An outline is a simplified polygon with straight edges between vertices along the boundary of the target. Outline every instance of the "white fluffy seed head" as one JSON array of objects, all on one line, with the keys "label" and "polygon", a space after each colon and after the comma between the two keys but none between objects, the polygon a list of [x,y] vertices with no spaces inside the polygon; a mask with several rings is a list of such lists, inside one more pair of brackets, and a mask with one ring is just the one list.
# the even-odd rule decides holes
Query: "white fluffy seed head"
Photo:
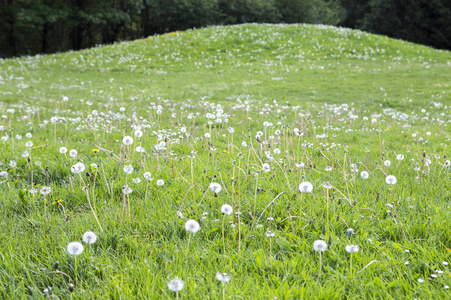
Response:
[{"label": "white fluffy seed head", "polygon": [[320,251],[323,252],[328,249],[326,248],[328,247],[325,241],[321,240],[316,240],[315,242],[314,240],[313,249],[318,252]]},{"label": "white fluffy seed head", "polygon": [[133,142],[133,138],[129,136],[125,136],[123,139],[123,144],[127,146],[127,145],[131,145]]},{"label": "white fluffy seed head", "polygon": [[369,173],[366,171],[362,171],[360,174],[361,178],[364,179],[368,179],[369,177]]},{"label": "white fluffy seed head", "polygon": [[89,231],[84,233],[82,239],[85,243],[90,244],[92,244],[96,242],[97,238],[96,234],[93,232],[92,232]]},{"label": "white fluffy seed head", "polygon": [[209,186],[210,190],[212,190],[215,194],[219,193],[222,189],[223,188],[219,185],[221,184],[215,183],[211,183]]},{"label": "white fluffy seed head", "polygon": [[200,226],[198,222],[192,219],[190,219],[185,223],[185,227],[186,231],[193,233],[197,233],[200,229]]},{"label": "white fluffy seed head", "polygon": [[233,213],[233,209],[231,205],[227,204],[223,204],[225,205],[222,205],[221,209],[221,213],[224,215],[231,215]]},{"label": "white fluffy seed head", "polygon": [[181,291],[184,287],[184,281],[176,277],[168,282],[168,286],[169,290],[174,291],[172,292],[177,292]]},{"label": "white fluffy seed head", "polygon": [[216,277],[216,279],[220,281],[225,283],[230,281],[231,277],[225,273],[217,272]]},{"label": "white fluffy seed head", "polygon": [[312,192],[313,188],[313,186],[310,182],[306,181],[307,182],[302,182],[299,186],[299,191],[302,193],[308,193]]},{"label": "white fluffy seed head", "polygon": [[79,242],[72,242],[68,244],[67,248],[67,252],[71,255],[75,255],[75,256],[79,255],[83,252],[84,248],[83,245]]},{"label": "white fluffy seed head", "polygon": [[345,248],[347,252],[353,254],[351,253],[355,253],[359,251],[359,246],[357,245],[347,245]]},{"label": "white fluffy seed head", "polygon": [[397,180],[397,178],[396,177],[392,175],[388,175],[386,178],[386,183],[389,184],[393,185],[396,184]]}]

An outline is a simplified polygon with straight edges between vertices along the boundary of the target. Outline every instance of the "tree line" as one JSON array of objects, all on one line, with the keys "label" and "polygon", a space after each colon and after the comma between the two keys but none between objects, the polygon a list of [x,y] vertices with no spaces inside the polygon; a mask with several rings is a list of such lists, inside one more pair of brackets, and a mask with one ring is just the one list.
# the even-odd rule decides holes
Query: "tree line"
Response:
[{"label": "tree line", "polygon": [[251,22],[264,23],[316,23],[345,26],[424,44],[441,49],[451,49],[451,0],[264,0],[37,0],[0,0],[0,57],[6,57],[77,50],[101,44],[108,44],[118,41],[131,40],[172,31],[203,27],[210,25],[225,25]]}]

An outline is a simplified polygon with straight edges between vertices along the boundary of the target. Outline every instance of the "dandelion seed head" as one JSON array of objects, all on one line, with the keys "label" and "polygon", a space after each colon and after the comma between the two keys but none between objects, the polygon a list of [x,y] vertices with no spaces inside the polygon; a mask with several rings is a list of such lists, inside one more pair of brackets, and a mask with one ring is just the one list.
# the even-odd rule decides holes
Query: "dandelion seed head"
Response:
[{"label": "dandelion seed head", "polygon": [[318,252],[320,251],[323,252],[327,250],[327,246],[328,247],[326,242],[322,240],[316,240],[315,242],[314,240],[313,249]]},{"label": "dandelion seed head", "polygon": [[74,255],[75,256],[80,255],[83,251],[84,250],[84,246],[79,242],[70,242],[67,247],[67,251],[70,255]]},{"label": "dandelion seed head", "polygon": [[182,290],[184,287],[184,281],[176,277],[168,282],[168,289],[174,292],[178,292]]},{"label": "dandelion seed head", "polygon": [[93,232],[88,231],[83,234],[82,240],[87,244],[91,244],[95,243],[97,239],[97,235]]}]

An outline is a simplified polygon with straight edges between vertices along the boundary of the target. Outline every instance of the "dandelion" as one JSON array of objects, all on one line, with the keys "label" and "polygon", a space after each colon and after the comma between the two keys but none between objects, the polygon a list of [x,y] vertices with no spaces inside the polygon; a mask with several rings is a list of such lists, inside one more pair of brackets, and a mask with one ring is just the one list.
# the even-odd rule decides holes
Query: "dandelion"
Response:
[{"label": "dandelion", "polygon": [[320,277],[322,265],[322,257],[321,253],[327,250],[327,245],[325,241],[321,240],[316,240],[315,242],[314,240],[313,249],[317,252],[319,252],[320,260],[319,271],[318,275],[317,280],[318,281]]},{"label": "dandelion", "polygon": [[145,150],[142,146],[138,146],[136,149],[136,152],[140,153],[144,153],[145,151]]},{"label": "dandelion", "polygon": [[390,167],[391,163],[389,160],[385,160],[387,161],[384,161],[384,165],[387,167]]},{"label": "dandelion", "polygon": [[159,186],[163,186],[164,184],[164,180],[160,179],[158,180],[157,180],[156,184]]},{"label": "dandelion", "polygon": [[153,180],[150,172],[145,172],[143,175],[143,176],[147,181],[151,181]]},{"label": "dandelion", "polygon": [[135,184],[139,184],[141,181],[141,179],[139,178],[133,178],[132,180]]},{"label": "dandelion", "polygon": [[[135,137],[140,138],[143,136],[143,132],[140,130],[136,130],[134,133]],[[125,142],[124,143],[125,145]]]},{"label": "dandelion", "polygon": [[325,171],[329,172],[333,170],[334,169],[330,166],[327,166],[325,169]]},{"label": "dandelion", "polygon": [[221,282],[224,283],[226,283],[230,281],[231,279],[231,277],[226,273],[217,272],[216,275],[216,279]]},{"label": "dandelion", "polygon": [[194,233],[194,234],[198,232],[200,230],[200,226],[198,222],[192,219],[189,219],[185,224],[185,228],[187,232]]},{"label": "dandelion", "polygon": [[328,247],[326,242],[322,240],[316,240],[313,245],[314,250],[317,252],[323,252],[327,250],[327,246]]},{"label": "dandelion", "polygon": [[46,186],[42,187],[40,190],[40,192],[42,195],[46,195],[50,193],[51,193],[52,189],[49,187],[44,187]]},{"label": "dandelion", "polygon": [[275,233],[273,231],[269,230],[265,233],[266,236],[271,238],[275,236]]},{"label": "dandelion", "polygon": [[214,192],[216,198],[217,195],[222,189],[221,185],[217,183],[211,183],[209,186],[210,190]]},{"label": "dandelion", "polygon": [[263,172],[267,173],[267,172],[271,171],[269,170],[271,169],[269,164],[268,163],[264,163],[262,166]]},{"label": "dandelion", "polygon": [[82,253],[84,249],[83,245],[79,242],[72,242],[68,244],[67,248],[67,252],[71,255],[77,256],[81,254]]},{"label": "dandelion", "polygon": [[229,204],[225,204],[223,205],[222,205],[221,209],[221,213],[224,215],[231,215],[233,213],[233,209],[232,206],[228,205]]},{"label": "dandelion", "polygon": [[310,182],[306,181],[308,182],[302,182],[299,186],[299,191],[302,193],[311,193],[313,189],[313,185]]},{"label": "dandelion", "polygon": [[30,152],[26,150],[24,150],[21,155],[22,155],[22,157],[26,158],[30,156]]},{"label": "dandelion", "polygon": [[127,195],[133,192],[133,189],[131,188],[127,185],[126,185],[122,187],[122,192],[123,190],[124,195]]},{"label": "dandelion", "polygon": [[123,170],[126,174],[130,174],[132,173],[134,169],[132,165],[128,165],[124,166]]},{"label": "dandelion", "polygon": [[388,175],[386,178],[386,183],[392,185],[396,184],[397,180],[395,176],[392,175]]},{"label": "dandelion", "polygon": [[88,231],[83,234],[82,240],[87,244],[92,244],[96,242],[97,238],[96,234],[93,232]]},{"label": "dandelion", "polygon": [[[176,277],[168,282],[168,289],[172,291],[177,293],[183,289],[184,287],[184,281]],[[178,298],[178,295],[177,296]]]},{"label": "dandelion", "polygon": [[360,174],[361,178],[364,179],[368,179],[369,177],[369,173],[366,171],[362,171]]},{"label": "dandelion", "polygon": [[33,142],[31,141],[27,141],[26,144],[26,146],[31,148],[32,146],[33,148]]},{"label": "dandelion", "polygon": [[345,248],[346,251],[351,254],[350,257],[350,275],[351,279],[353,277],[352,270],[352,261],[353,253],[357,253],[359,250],[359,246],[357,245],[347,245]]},{"label": "dandelion", "polygon": [[123,144],[127,146],[132,144],[133,142],[133,138],[129,136],[125,136],[122,141],[123,141]]},{"label": "dandelion", "polygon": [[62,155],[63,154],[67,153],[68,149],[65,147],[60,147],[59,151]]},{"label": "dandelion", "polygon": [[[99,151],[100,150],[95,148],[93,149],[92,150],[93,153],[98,153]],[[66,151],[67,151],[67,150],[66,149]]]},{"label": "dandelion", "polygon": [[[194,235],[200,230],[200,226],[198,222],[192,219],[189,219],[185,224],[185,228],[188,233],[191,233]],[[188,258],[188,254],[190,241],[192,235],[190,234],[188,236],[188,240],[186,254],[186,258]]]},{"label": "dandelion", "polygon": [[404,160],[404,155],[400,154],[399,153],[396,157],[398,161],[400,161]]},{"label": "dandelion", "polygon": [[83,163],[79,162],[80,163],[77,163],[71,167],[71,172],[75,174],[78,174],[84,171],[85,169],[85,165]]},{"label": "dandelion", "polygon": [[73,158],[76,158],[78,154],[77,150],[73,149],[69,151],[69,156]]}]

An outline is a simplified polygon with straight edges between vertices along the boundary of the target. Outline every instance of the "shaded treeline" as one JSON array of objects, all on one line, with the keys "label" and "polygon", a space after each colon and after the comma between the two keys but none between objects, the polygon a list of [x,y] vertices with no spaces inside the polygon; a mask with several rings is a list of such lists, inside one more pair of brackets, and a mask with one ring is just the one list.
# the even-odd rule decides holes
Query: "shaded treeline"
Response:
[{"label": "shaded treeline", "polygon": [[428,45],[437,48],[451,49],[451,0],[373,0],[369,1],[357,0],[0,0],[0,57],[5,57],[59,52],[72,49],[76,50],[117,41],[130,40],[171,31],[211,25],[236,24],[249,22],[272,23],[318,23],[344,26],[369,31]]}]

